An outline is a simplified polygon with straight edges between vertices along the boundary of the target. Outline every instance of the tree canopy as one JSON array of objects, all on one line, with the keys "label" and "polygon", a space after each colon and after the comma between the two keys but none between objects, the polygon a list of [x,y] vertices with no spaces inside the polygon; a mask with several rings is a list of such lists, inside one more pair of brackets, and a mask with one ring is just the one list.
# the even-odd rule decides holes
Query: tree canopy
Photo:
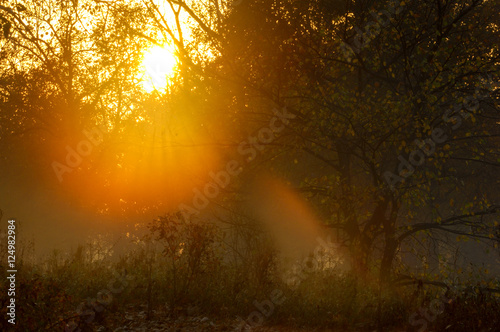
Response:
[{"label": "tree canopy", "polygon": [[[152,0],[134,1],[47,0],[18,2],[7,1],[0,5],[0,18],[3,29],[0,58],[0,139],[4,168],[14,159],[22,160],[27,172],[36,171],[44,182],[103,213],[136,213],[150,209],[175,210],[181,202],[192,199],[193,188],[210,180],[210,174],[238,155],[239,143],[268,123],[278,109],[285,109],[295,116],[258,157],[259,162],[249,164],[246,175],[266,168],[293,182],[316,208],[327,226],[338,230],[339,240],[349,249],[360,274],[375,268],[383,279],[392,274],[397,253],[405,242],[423,234],[433,240],[444,234],[481,240],[498,247],[500,115],[499,110],[499,3],[490,0],[384,1],[320,0],[193,1],[171,0],[161,4]],[[145,91],[140,81],[142,55],[149,46],[172,44],[180,66],[165,90]],[[91,147],[78,144],[91,137],[93,152],[69,165],[67,157],[73,152],[88,151]],[[235,198],[237,180],[227,189],[225,198]]]}]

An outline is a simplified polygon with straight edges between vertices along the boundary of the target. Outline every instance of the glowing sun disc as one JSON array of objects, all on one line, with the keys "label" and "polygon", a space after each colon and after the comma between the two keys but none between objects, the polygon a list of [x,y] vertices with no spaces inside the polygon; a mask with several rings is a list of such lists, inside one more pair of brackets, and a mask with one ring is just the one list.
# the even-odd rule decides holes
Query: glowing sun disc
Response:
[{"label": "glowing sun disc", "polygon": [[143,65],[146,74],[143,81],[143,86],[146,91],[150,92],[154,90],[159,90],[163,89],[167,86],[169,78],[173,77],[178,64],[178,60],[173,50],[168,48],[169,47],[154,46],[144,54]]}]

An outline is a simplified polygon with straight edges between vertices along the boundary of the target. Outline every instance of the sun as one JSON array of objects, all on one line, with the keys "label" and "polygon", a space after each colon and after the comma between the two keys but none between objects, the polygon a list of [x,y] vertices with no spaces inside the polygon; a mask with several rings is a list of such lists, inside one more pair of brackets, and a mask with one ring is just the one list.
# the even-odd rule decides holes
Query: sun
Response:
[{"label": "sun", "polygon": [[155,90],[162,90],[166,88],[169,80],[173,77],[178,67],[178,59],[175,54],[175,52],[171,47],[165,46],[154,46],[145,52],[143,59],[143,66],[144,74],[142,81],[143,88],[148,92],[151,92]]}]

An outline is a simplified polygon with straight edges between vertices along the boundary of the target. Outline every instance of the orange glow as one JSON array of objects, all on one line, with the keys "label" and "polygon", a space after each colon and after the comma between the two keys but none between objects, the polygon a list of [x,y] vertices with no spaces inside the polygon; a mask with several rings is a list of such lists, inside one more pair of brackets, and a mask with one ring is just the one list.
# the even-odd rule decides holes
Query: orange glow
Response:
[{"label": "orange glow", "polygon": [[269,176],[267,176],[257,181],[252,192],[252,208],[256,213],[258,219],[263,222],[274,237],[281,253],[287,257],[296,259],[312,251],[317,245],[317,241],[318,237],[325,238],[325,232],[322,228],[320,222],[307,202],[296,192],[291,188],[280,181]]},{"label": "orange glow", "polygon": [[[220,168],[219,153],[210,143],[210,134],[204,132],[199,120],[194,119],[193,114],[178,114],[169,117],[168,121],[154,121],[141,123],[126,132],[120,133],[103,133],[102,142],[87,156],[82,156],[82,163],[70,172],[62,174],[62,181],[59,187],[66,197],[72,197],[76,204],[107,214],[139,213],[149,211],[158,211],[162,213],[177,210],[178,205],[191,200],[193,196],[193,189],[209,181],[209,172]],[[56,144],[52,146],[56,149],[51,154],[57,162],[66,165],[66,151],[64,145]],[[88,139],[81,134],[68,141],[68,146],[75,150],[80,142]],[[52,172],[52,180],[57,181],[56,175]]]}]

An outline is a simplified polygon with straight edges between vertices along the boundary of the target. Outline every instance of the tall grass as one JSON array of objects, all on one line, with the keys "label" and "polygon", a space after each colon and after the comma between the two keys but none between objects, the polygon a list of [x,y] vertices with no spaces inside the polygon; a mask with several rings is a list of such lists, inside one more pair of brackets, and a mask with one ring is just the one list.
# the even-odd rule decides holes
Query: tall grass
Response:
[{"label": "tall grass", "polygon": [[[264,234],[254,229],[245,230],[246,234],[232,234],[215,224],[186,222],[177,215],[166,215],[151,222],[143,232],[128,236],[126,252],[113,252],[113,242],[104,237],[84,243],[70,252],[55,251],[45,258],[35,262],[31,253],[33,243],[24,243],[18,259],[17,329],[28,331],[48,330],[53,331],[79,328],[83,331],[93,331],[97,326],[118,327],[111,317],[122,316],[134,308],[146,308],[146,319],[156,320],[159,312],[170,317],[201,315],[233,320],[237,316],[244,318],[258,309],[255,304],[270,298],[275,290],[282,292],[283,301],[273,306],[272,314],[265,316],[264,324],[285,324],[289,326],[309,326],[349,330],[372,330],[378,327],[390,328],[419,329],[408,322],[411,314],[428,307],[432,300],[444,292],[442,288],[413,284],[402,287],[389,287],[382,290],[377,282],[368,282],[335,267],[309,271],[299,284],[293,286],[286,282],[278,253]],[[434,330],[479,331],[499,323],[500,302],[497,294],[465,286],[454,294],[453,301],[444,303],[442,312],[428,326]],[[0,300],[2,305],[0,323],[1,331],[11,327],[6,320],[7,283],[2,282]],[[6,257],[0,263],[2,280],[6,280]],[[5,239],[0,237],[2,249],[6,245]]]}]

